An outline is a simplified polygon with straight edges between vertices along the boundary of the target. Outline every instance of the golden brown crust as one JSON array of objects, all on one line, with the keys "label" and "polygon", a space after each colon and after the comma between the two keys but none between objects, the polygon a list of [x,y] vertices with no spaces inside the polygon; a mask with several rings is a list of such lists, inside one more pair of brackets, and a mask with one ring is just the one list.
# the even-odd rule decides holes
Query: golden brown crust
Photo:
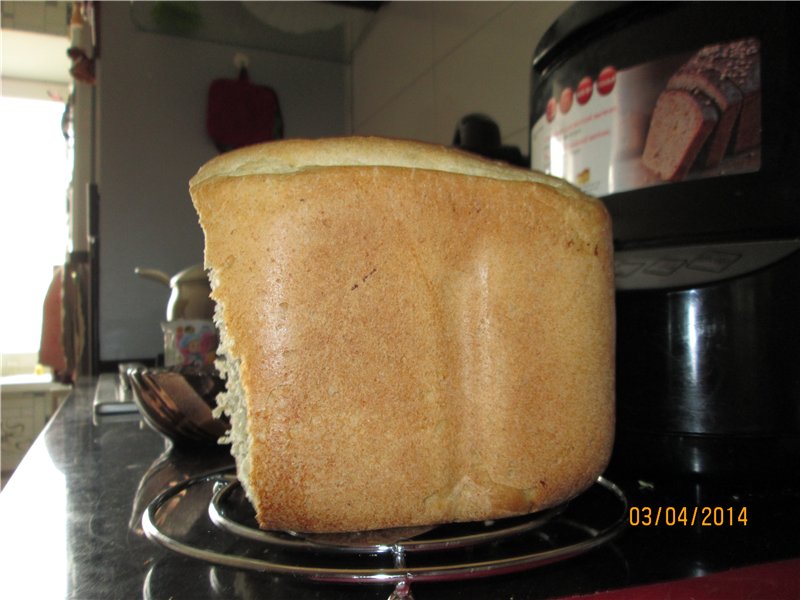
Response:
[{"label": "golden brown crust", "polygon": [[[267,528],[322,532],[348,531],[497,518],[541,509],[564,501],[587,487],[604,469],[613,443],[614,341],[611,223],[603,206],[572,189],[568,194],[543,182],[448,173],[435,169],[362,166],[298,168],[287,174],[246,174],[233,177],[217,160],[218,173],[193,179],[192,194],[206,237],[206,263],[214,272],[214,297],[224,308],[229,353],[239,360],[251,432],[249,486],[260,524]],[[417,151],[418,144],[391,142],[400,154]],[[252,150],[255,157],[285,151],[271,145]],[[318,144],[317,155],[330,151],[330,140]],[[463,155],[455,153],[447,159],[459,163]],[[390,147],[378,140],[381,152]]]}]

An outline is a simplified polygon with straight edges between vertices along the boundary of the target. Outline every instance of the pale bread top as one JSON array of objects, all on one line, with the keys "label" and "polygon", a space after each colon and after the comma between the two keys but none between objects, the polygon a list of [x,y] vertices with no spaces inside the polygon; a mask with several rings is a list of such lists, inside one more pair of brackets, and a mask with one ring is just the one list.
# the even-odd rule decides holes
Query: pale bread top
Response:
[{"label": "pale bread top", "polygon": [[419,141],[363,136],[315,139],[290,139],[244,147],[221,155],[204,164],[190,181],[190,188],[218,177],[289,174],[315,168],[356,166],[365,167],[395,167],[439,171],[500,180],[539,183],[555,188],[566,195],[576,199],[594,200],[563,180],[540,172],[513,166],[507,163],[489,160],[474,154],[448,147]]}]

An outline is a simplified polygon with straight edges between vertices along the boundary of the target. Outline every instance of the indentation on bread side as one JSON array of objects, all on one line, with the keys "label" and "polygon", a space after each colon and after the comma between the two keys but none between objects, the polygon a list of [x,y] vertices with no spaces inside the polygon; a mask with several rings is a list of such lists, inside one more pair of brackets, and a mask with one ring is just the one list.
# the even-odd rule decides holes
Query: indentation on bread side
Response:
[{"label": "indentation on bread side", "polygon": [[[458,350],[453,365],[460,407],[454,416],[458,445],[453,454],[461,458],[455,470],[458,478],[423,499],[426,513],[444,515],[456,520],[479,519],[489,505],[497,517],[543,509],[586,488],[601,470],[608,457],[604,443],[595,443],[592,422],[605,437],[608,433],[605,403],[596,403],[601,415],[594,414],[591,398],[607,398],[606,386],[601,382],[589,385],[598,364],[591,360],[597,349],[591,343],[592,335],[600,335],[599,346],[609,336],[591,326],[614,298],[592,300],[592,294],[603,287],[604,269],[596,270],[596,261],[609,262],[610,231],[587,238],[584,230],[599,219],[597,214],[590,221],[584,212],[542,201],[533,206],[515,202],[515,194],[502,198],[496,191],[484,197],[531,215],[469,225],[467,231],[482,231],[457,253],[458,260],[445,269],[446,276],[437,285],[439,298],[445,303],[447,337]],[[570,336],[570,322],[581,322],[592,332],[587,339]],[[569,443],[573,436],[593,442],[584,450]],[[584,381],[576,387],[585,390],[586,397],[569,392],[572,381]],[[568,372],[566,380],[547,377],[549,373]],[[575,470],[582,463],[588,464],[585,476]],[[561,462],[572,476],[559,476]],[[465,239],[464,233],[454,235],[450,243]],[[574,274],[562,280],[557,275],[561,271]],[[580,368],[583,361],[592,365],[587,372]],[[540,407],[533,414],[529,403]],[[532,237],[527,227],[538,229]],[[481,211],[490,219],[493,211]]]}]

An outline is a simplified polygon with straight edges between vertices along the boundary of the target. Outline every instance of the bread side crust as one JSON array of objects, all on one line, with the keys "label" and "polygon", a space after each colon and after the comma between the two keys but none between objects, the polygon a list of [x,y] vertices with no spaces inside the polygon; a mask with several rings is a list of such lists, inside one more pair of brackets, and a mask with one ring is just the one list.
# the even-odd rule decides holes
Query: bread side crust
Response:
[{"label": "bread side crust", "polygon": [[610,219],[601,204],[573,191],[569,195],[542,182],[478,177],[429,169],[351,166],[299,168],[289,173],[206,177],[193,182],[192,193],[206,236],[206,264],[213,271],[214,299],[224,307],[224,347],[236,364],[247,399],[247,489],[262,527],[306,531],[346,531],[495,518],[538,510],[572,497],[590,484],[607,464],[613,438],[613,282]]}]

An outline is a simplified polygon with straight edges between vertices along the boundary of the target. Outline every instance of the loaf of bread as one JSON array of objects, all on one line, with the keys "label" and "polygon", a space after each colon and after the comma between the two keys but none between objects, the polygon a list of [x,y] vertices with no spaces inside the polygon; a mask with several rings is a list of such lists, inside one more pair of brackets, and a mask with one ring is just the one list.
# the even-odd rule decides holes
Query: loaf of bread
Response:
[{"label": "loaf of bread", "polygon": [[715,44],[705,47],[696,53],[687,63],[687,68],[715,71],[722,81],[729,82],[736,86],[742,98],[733,134],[731,152],[736,154],[761,146],[761,102],[760,43],[754,37],[727,43]]},{"label": "loaf of bread", "polygon": [[231,440],[239,477],[262,528],[311,532],[344,532],[492,519],[528,513],[562,503],[590,486],[608,463],[614,432],[614,296],[611,224],[603,204],[558,179],[444,147],[415,142],[375,138],[349,137],[319,140],[284,140],[232,151],[205,164],[189,184],[205,237],[205,261],[210,273],[221,338],[220,367],[227,378],[227,391],[217,401],[232,421]]},{"label": "loaf of bread", "polygon": [[709,168],[717,166],[721,162],[727,151],[731,141],[734,127],[738,120],[742,103],[742,94],[738,87],[729,79],[723,77],[718,71],[711,69],[696,68],[691,62],[678,71],[669,79],[667,89],[680,89],[694,93],[701,93],[712,100],[718,112],[718,118],[717,125],[712,131],[702,153],[702,158],[699,162],[705,167]]},{"label": "loaf of bread", "polygon": [[658,175],[662,180],[675,181],[683,179],[693,167],[710,168],[719,166],[726,154],[738,154],[759,148],[761,141],[761,110],[760,45],[757,39],[746,39],[728,43],[709,45],[696,52],[668,80],[665,91],[659,96],[651,118],[649,132],[642,159],[643,164]]},{"label": "loaf of bread", "polygon": [[682,90],[668,89],[659,95],[652,117],[642,157],[643,164],[665,181],[678,181],[684,178],[692,167],[699,153],[718,121],[718,114],[711,100],[702,93],[693,93]]}]

